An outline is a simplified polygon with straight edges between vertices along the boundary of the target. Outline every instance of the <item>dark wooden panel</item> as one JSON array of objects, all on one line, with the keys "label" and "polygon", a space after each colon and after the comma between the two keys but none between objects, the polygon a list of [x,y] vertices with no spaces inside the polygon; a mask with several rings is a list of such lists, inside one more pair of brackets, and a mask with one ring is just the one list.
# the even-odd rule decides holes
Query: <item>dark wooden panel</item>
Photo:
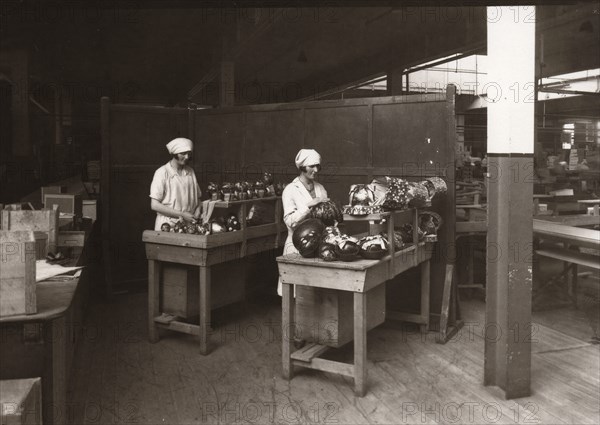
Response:
[{"label": "dark wooden panel", "polygon": [[244,163],[247,168],[247,174],[251,175],[253,171],[265,168],[289,182],[289,176],[296,174],[294,159],[303,142],[303,110],[287,110],[285,111],[270,111],[250,112],[246,114],[246,138],[244,150]]},{"label": "dark wooden panel", "polygon": [[444,169],[448,160],[445,156],[447,140],[446,102],[438,103],[416,103],[381,105],[373,106],[373,166],[378,167],[403,167],[407,170],[405,174],[419,174],[418,168],[431,168]]},{"label": "dark wooden panel", "polygon": [[204,114],[197,112],[194,117],[196,152],[194,162],[194,167],[203,191],[210,180],[220,183],[227,180],[232,181],[241,180],[237,176],[241,175],[244,130],[243,113]]},{"label": "dark wooden panel", "polygon": [[154,228],[155,213],[150,208],[150,200],[149,196],[150,186],[154,171],[152,168],[119,168],[113,170],[111,177],[111,185],[113,189],[110,194],[110,236],[111,254],[114,275],[125,281],[145,277],[147,270],[147,265],[142,238],[143,231]]},{"label": "dark wooden panel", "polygon": [[[318,180],[327,188],[330,198],[342,205],[346,204],[350,185],[358,183],[369,183],[374,176],[389,175],[405,177],[422,175],[446,175],[451,182],[453,177],[451,147],[455,140],[448,117],[454,113],[445,97],[426,95],[329,102],[313,102],[294,105],[265,105],[196,111],[192,115],[196,152],[193,165],[202,189],[211,181],[257,180],[264,169],[273,172],[276,181],[289,182],[299,174],[292,161],[300,147],[316,148],[323,157],[323,171]],[[149,207],[148,193],[153,172],[168,159],[164,146],[173,135],[173,128],[184,130],[188,127],[188,115],[155,109],[115,108],[111,113],[110,149],[111,167],[110,216],[110,240],[117,266],[112,274],[118,280],[146,276],[145,257],[141,236],[142,230],[153,228],[154,216]],[[440,292],[435,280],[443,279],[443,267],[454,236],[442,233],[439,244],[441,252],[432,261],[432,292]],[[453,203],[437,199],[433,209],[441,213],[448,224],[448,212],[453,210]],[[440,299],[433,293],[432,306],[435,312]],[[437,273],[437,262],[442,272]],[[453,197],[451,190],[448,199]]]},{"label": "dark wooden panel", "polygon": [[175,137],[187,137],[187,115],[181,114],[166,113],[162,114],[158,113],[113,111],[110,118],[110,126],[111,154],[112,164],[165,164],[169,159],[169,155],[165,145]]},{"label": "dark wooden panel", "polygon": [[319,177],[319,181],[323,184],[328,193],[329,198],[341,205],[346,205],[349,201],[349,189],[352,184],[363,183],[369,183],[367,176],[363,175],[341,175],[329,174],[325,169]]},{"label": "dark wooden panel", "polygon": [[340,166],[364,166],[369,164],[370,151],[368,145],[368,120],[370,116],[370,106],[346,106],[344,107],[337,107],[314,109],[305,109],[305,147],[315,149],[322,155],[322,166],[329,168]]}]

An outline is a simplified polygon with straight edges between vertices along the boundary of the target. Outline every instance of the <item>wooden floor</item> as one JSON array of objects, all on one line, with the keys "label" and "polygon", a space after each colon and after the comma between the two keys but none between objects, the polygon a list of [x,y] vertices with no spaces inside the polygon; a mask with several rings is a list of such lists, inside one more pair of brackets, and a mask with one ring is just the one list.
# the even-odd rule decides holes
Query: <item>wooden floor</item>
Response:
[{"label": "wooden floor", "polygon": [[[523,424],[600,423],[599,346],[538,323],[532,336],[532,397],[505,401],[500,390],[483,386],[483,352],[484,302],[476,299],[462,302],[466,325],[453,340],[444,345],[435,344],[436,333],[422,335],[415,329],[387,323],[368,333],[368,392],[364,398],[355,398],[350,379],[316,371],[301,370],[290,383],[281,378],[281,316],[278,298],[266,298],[223,309],[215,314],[211,339],[214,350],[208,357],[199,356],[196,337],[166,332],[157,344],[147,343],[146,316],[147,294],[131,294],[117,297],[115,302],[91,305],[86,323],[84,343],[77,352],[69,401],[69,422],[77,424],[163,424],[254,423],[420,424],[424,423],[485,424]],[[351,348],[340,350],[335,356],[351,359]]]}]

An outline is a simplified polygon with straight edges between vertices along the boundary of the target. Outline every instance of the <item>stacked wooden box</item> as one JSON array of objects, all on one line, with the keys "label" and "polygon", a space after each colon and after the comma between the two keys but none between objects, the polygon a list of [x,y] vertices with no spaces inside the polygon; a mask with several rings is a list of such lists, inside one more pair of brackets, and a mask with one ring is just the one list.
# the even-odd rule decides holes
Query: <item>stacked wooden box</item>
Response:
[{"label": "stacked wooden box", "polygon": [[62,194],[66,193],[67,189],[66,186],[44,186],[42,187],[41,188],[41,199],[42,205],[45,201],[45,196],[49,194]]},{"label": "stacked wooden box", "polygon": [[58,245],[57,243],[59,222],[58,223],[59,213],[58,209],[45,209],[43,210],[2,210],[0,213],[0,229],[14,231],[32,231],[37,242],[38,246],[37,250],[38,254],[36,258],[40,259],[45,258],[47,253],[56,253]]},{"label": "stacked wooden box", "polygon": [[[295,291],[296,307],[296,329],[300,338],[312,342],[336,348],[340,347],[353,340],[354,334],[354,324],[352,319],[354,314],[353,293],[320,288],[297,286]],[[385,308],[386,300],[385,285],[381,285],[367,293],[367,330],[371,330],[385,321]]]},{"label": "stacked wooden box", "polygon": [[82,203],[82,211],[83,217],[89,217],[92,221],[93,222],[97,220],[97,201],[95,200],[83,200]]},{"label": "stacked wooden box", "polygon": [[57,205],[61,214],[59,221],[59,228],[66,230],[73,230],[75,225],[82,216],[82,200],[80,194],[46,194],[44,197],[44,204],[45,208],[51,208],[55,205]]},{"label": "stacked wooden box", "polygon": [[0,230],[0,316],[7,316],[27,314],[33,314],[37,313],[36,294],[36,245],[33,231],[14,231]]},{"label": "stacked wooden box", "polygon": [[[199,267],[173,263],[164,263],[162,268],[161,311],[184,318],[199,316]],[[245,275],[242,262],[235,267],[225,263],[213,266],[212,271],[213,280],[211,286],[211,308],[214,309],[244,300],[245,294]]]},{"label": "stacked wooden box", "polygon": [[41,378],[31,378],[29,379],[18,379],[4,380],[0,381],[0,424],[5,425],[23,425],[28,424],[33,425],[42,424],[41,391]]}]

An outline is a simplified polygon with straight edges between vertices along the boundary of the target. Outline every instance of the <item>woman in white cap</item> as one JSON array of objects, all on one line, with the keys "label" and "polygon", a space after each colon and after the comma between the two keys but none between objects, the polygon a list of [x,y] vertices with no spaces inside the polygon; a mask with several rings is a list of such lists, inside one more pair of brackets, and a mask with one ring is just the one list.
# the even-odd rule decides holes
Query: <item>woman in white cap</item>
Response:
[{"label": "woman in white cap", "polygon": [[[284,221],[288,229],[288,234],[284,248],[284,255],[300,252],[293,246],[292,237],[294,229],[299,223],[308,218],[311,207],[329,200],[327,192],[321,183],[314,180],[321,169],[321,156],[313,149],[301,149],[298,153],[295,159],[295,165],[301,173],[291,183],[286,186],[282,194],[282,198]],[[281,281],[279,281],[278,288],[278,293],[281,297]]]},{"label": "woman in white cap", "polygon": [[181,218],[188,222],[194,222],[200,216],[201,206],[201,190],[196,178],[194,171],[188,164],[192,157],[193,149],[193,142],[186,138],[175,138],[165,146],[172,156],[171,160],[156,170],[150,187],[151,209],[157,213],[155,224],[155,230],[161,230],[162,224],[167,223],[172,226]]}]

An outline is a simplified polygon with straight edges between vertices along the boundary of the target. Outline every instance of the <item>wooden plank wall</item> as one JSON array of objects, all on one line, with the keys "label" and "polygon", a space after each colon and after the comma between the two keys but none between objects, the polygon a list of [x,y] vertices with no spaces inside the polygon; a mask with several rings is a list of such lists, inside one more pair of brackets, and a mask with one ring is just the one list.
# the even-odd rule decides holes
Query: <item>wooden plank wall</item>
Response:
[{"label": "wooden plank wall", "polygon": [[[264,170],[272,172],[276,181],[289,182],[298,174],[293,160],[300,147],[315,148],[323,156],[323,169],[320,179],[333,199],[342,204],[347,203],[350,184],[370,182],[374,176],[388,175],[418,179],[425,176],[442,175],[450,182],[454,182],[454,90],[451,86],[446,94],[399,96],[380,98],[249,106],[193,111],[188,115],[186,110],[113,105],[110,116],[111,180],[118,184],[110,184],[110,233],[119,250],[125,249],[127,261],[113,272],[114,279],[145,278],[145,255],[140,235],[143,230],[152,227],[154,215],[149,209],[148,190],[154,170],[168,160],[164,145],[175,136],[189,136],[195,143],[194,166],[201,187],[205,190],[207,183],[258,179]],[[432,309],[439,311],[447,252],[454,242],[454,226],[445,226],[440,238],[440,247],[432,272]],[[434,207],[450,224],[454,222],[454,186],[449,183],[448,198],[436,200]],[[121,250],[118,261],[123,264]]]},{"label": "wooden plank wall", "polygon": [[103,255],[110,255],[110,277],[106,283],[113,286],[108,292],[118,291],[121,283],[126,283],[146,278],[147,264],[141,236],[143,231],[154,227],[155,214],[150,209],[149,190],[154,171],[160,166],[169,161],[170,157],[165,146],[172,138],[189,136],[187,110],[179,108],[159,108],[139,106],[110,105],[109,126],[110,149],[107,153],[105,148],[102,155],[109,156],[109,190],[102,190],[103,210],[108,218],[107,231],[103,237],[103,243],[108,246]]}]

